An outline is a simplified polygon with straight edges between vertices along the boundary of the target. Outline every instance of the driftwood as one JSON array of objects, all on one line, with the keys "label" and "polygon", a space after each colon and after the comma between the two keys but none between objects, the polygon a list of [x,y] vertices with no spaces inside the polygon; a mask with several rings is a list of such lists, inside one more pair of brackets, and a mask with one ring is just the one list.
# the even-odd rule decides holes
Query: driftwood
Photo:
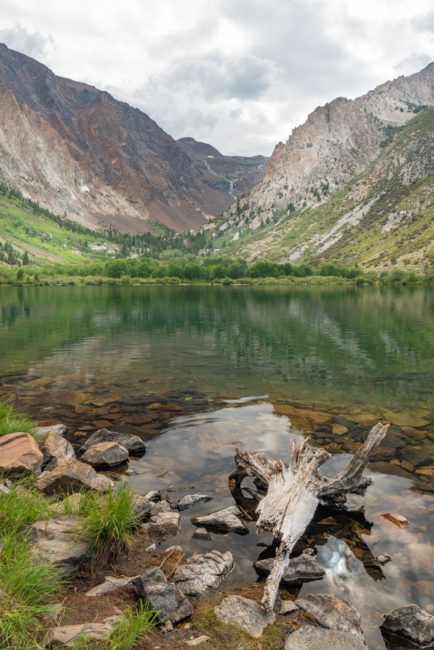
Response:
[{"label": "driftwood", "polygon": [[237,449],[235,456],[236,469],[229,477],[239,486],[244,477],[253,477],[260,486],[268,490],[257,508],[257,532],[272,531],[279,545],[271,572],[266,580],[262,602],[264,608],[271,611],[274,607],[281,579],[288,564],[291,552],[309,524],[320,501],[339,503],[344,502],[348,493],[362,493],[371,482],[369,478],[363,477],[363,472],[372,453],[384,437],[389,426],[378,423],[370,432],[367,439],[354,456],[346,468],[330,480],[319,474],[318,469],[330,456],[325,449],[311,447],[307,437],[298,448],[295,440],[291,441],[289,464],[268,459],[263,453],[242,452]]}]

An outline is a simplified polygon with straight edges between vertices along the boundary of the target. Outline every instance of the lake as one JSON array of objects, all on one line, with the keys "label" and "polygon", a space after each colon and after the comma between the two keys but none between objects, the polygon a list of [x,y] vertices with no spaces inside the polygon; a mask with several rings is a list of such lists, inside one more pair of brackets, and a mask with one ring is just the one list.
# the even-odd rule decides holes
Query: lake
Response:
[{"label": "lake", "polygon": [[[326,592],[348,599],[360,612],[370,648],[385,647],[378,629],[383,614],[398,606],[415,602],[424,608],[433,602],[434,441],[434,291],[422,288],[272,287],[0,287],[0,399],[10,399],[44,424],[62,421],[68,426],[68,438],[78,446],[96,429],[104,426],[141,435],[149,444],[143,459],[130,461],[132,486],[142,494],[153,488],[171,488],[175,497],[193,491],[208,492],[214,500],[182,512],[182,532],[178,542],[190,550],[209,550],[210,542],[190,539],[194,528],[189,518],[235,503],[228,486],[235,448],[262,450],[274,458],[287,458],[290,438],[311,435],[312,444],[325,447],[332,455],[323,472],[331,474],[345,464],[378,420],[391,422],[389,431],[368,470],[374,481],[364,496],[350,496],[347,511],[334,512],[321,507],[299,546],[312,548],[327,571],[323,581],[294,585],[291,593]],[[240,583],[250,584],[258,579],[252,563],[273,553],[270,534],[256,535],[252,520],[247,536],[213,534],[212,547],[233,552],[237,564],[224,589]],[[382,515],[396,512],[408,518],[409,526],[401,529]],[[379,568],[374,556],[388,552],[393,561]],[[247,512],[253,511],[254,502],[245,491],[243,503]]]}]

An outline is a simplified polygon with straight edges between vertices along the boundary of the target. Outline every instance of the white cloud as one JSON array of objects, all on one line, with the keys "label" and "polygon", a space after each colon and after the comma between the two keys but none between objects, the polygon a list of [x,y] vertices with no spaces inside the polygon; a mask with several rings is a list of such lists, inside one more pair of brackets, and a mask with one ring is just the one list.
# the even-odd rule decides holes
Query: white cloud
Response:
[{"label": "white cloud", "polygon": [[308,112],[339,95],[354,97],[398,74],[412,74],[434,57],[433,18],[431,0],[322,0],[211,0],[207,2],[200,0],[129,0],[119,3],[114,0],[62,0],[45,0],[37,6],[30,0],[3,0],[0,6],[0,37],[8,46],[26,53],[47,64],[58,74],[93,84],[142,109],[174,137],[189,135],[209,142],[226,153],[270,153],[276,142],[287,138],[292,128],[304,120]]}]

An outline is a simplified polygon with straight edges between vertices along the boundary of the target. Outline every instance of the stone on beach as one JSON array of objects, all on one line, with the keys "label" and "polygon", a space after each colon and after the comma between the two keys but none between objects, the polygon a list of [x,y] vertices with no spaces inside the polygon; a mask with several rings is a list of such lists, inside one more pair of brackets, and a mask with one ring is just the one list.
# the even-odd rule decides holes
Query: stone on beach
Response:
[{"label": "stone on beach", "polygon": [[178,587],[173,584],[168,582],[160,569],[154,567],[148,569],[142,574],[134,579],[131,584],[138,597],[144,600],[148,600],[151,606],[157,613],[157,618],[161,623],[169,619],[173,624],[191,615],[193,609],[190,603]]},{"label": "stone on beach", "polygon": [[264,610],[258,603],[240,596],[230,595],[222,600],[220,604],[214,608],[214,612],[217,619],[224,623],[233,625],[244,630],[249,634],[255,638],[259,638],[262,634],[265,627],[274,623],[275,619],[275,614]]},{"label": "stone on beach", "polygon": [[222,553],[216,550],[214,550],[208,553],[195,555],[188,559],[187,564],[178,568],[174,574],[173,581],[181,590],[184,594],[192,596],[198,596],[204,593],[209,589],[216,589],[224,578],[228,575],[233,566],[233,556],[229,551]]},{"label": "stone on beach", "polygon": [[95,467],[112,467],[124,463],[128,458],[129,453],[127,449],[116,442],[100,442],[93,445],[81,456],[80,460],[89,464]]},{"label": "stone on beach", "polygon": [[75,453],[71,444],[60,434],[53,430],[48,430],[40,444],[40,450],[42,451],[44,458],[44,463],[48,463],[44,468],[49,471],[53,469],[70,458],[75,458]]},{"label": "stone on beach", "polygon": [[241,534],[245,534],[248,533],[248,529],[240,517],[240,512],[237,506],[234,505],[207,515],[192,518],[192,523],[199,526],[222,532],[233,532]]},{"label": "stone on beach", "polygon": [[389,614],[385,616],[381,629],[386,635],[389,633],[403,637],[423,648],[431,647],[434,643],[434,616],[423,610],[416,605],[412,605],[397,608]]},{"label": "stone on beach", "polygon": [[35,471],[41,466],[43,459],[43,455],[39,448],[37,443],[33,437],[27,433],[23,432],[10,433],[0,437],[0,474],[12,475],[26,473]]},{"label": "stone on beach", "polygon": [[146,445],[140,437],[134,434],[127,434],[116,432],[104,428],[98,430],[81,446],[80,451],[85,452],[92,446],[98,443],[105,442],[115,442],[127,449],[130,454],[135,455],[142,455],[146,450]]},{"label": "stone on beach", "polygon": [[[302,554],[299,556],[291,559],[282,577],[282,581],[287,583],[298,580],[305,581],[309,581],[321,579],[325,575],[325,571],[316,558],[309,554]],[[253,563],[259,574],[267,575],[271,572],[274,562],[274,558],[267,558]]]},{"label": "stone on beach", "polygon": [[97,491],[106,490],[114,484],[109,478],[102,474],[98,474],[90,465],[71,458],[55,468],[54,470],[41,476],[36,483],[36,486],[39,490],[48,494],[54,494],[60,491],[65,493],[72,492],[78,492],[81,488],[86,487]]}]

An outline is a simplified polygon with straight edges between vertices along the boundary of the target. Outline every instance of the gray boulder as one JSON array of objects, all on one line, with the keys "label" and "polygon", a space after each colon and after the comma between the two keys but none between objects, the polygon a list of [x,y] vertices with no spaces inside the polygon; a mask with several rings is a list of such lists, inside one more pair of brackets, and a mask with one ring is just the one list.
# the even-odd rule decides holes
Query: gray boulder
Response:
[{"label": "gray boulder", "polygon": [[[325,575],[325,571],[316,558],[307,554],[303,554],[299,556],[291,559],[282,577],[282,581],[288,583],[298,580],[305,581],[319,580]],[[274,562],[274,558],[266,558],[266,559],[255,562],[254,565],[259,574],[264,575],[268,575],[271,571]]]},{"label": "gray boulder", "polygon": [[61,435],[54,430],[50,429],[43,438],[40,444],[40,449],[43,454],[43,464],[47,463],[44,469],[50,471],[70,458],[75,458],[75,453],[71,444]]},{"label": "gray boulder", "polygon": [[265,627],[274,623],[275,619],[275,614],[264,610],[259,604],[255,602],[240,596],[231,595],[223,599],[220,604],[214,608],[214,612],[217,619],[224,623],[233,625],[244,630],[249,634],[255,638],[259,638],[262,634]]},{"label": "gray boulder", "polygon": [[101,442],[91,446],[81,457],[80,460],[89,464],[95,467],[112,467],[124,463],[128,458],[129,453],[126,448],[115,442]]},{"label": "gray boulder", "polygon": [[182,592],[173,584],[168,582],[159,568],[149,568],[142,574],[133,580],[131,584],[138,597],[144,600],[148,600],[151,606],[157,613],[157,617],[160,622],[170,621],[176,623],[191,615],[193,609],[190,603]]},{"label": "gray boulder", "polygon": [[216,589],[224,578],[228,575],[233,566],[233,557],[230,552],[222,553],[216,550],[214,550],[208,553],[196,555],[188,559],[188,563],[178,568],[174,574],[173,581],[181,590],[184,594],[192,596],[198,596],[204,593],[209,589]]},{"label": "gray boulder", "polygon": [[35,436],[39,439],[45,436],[49,432],[51,431],[59,435],[63,436],[67,431],[67,427],[63,424],[59,423],[59,424],[41,427],[35,427]]},{"label": "gray boulder", "polygon": [[125,434],[108,430],[104,428],[98,430],[81,446],[80,450],[83,452],[87,451],[90,447],[98,443],[105,442],[115,442],[127,449],[130,454],[135,455],[140,455],[144,454],[146,450],[146,446],[143,440],[136,435],[132,434]]},{"label": "gray boulder", "polygon": [[324,629],[311,626],[303,626],[288,636],[283,650],[367,650],[365,643],[359,638],[348,632]]},{"label": "gray boulder", "polygon": [[201,527],[222,532],[233,532],[241,534],[248,534],[248,528],[240,518],[240,512],[237,506],[234,505],[207,515],[192,518],[192,523]]},{"label": "gray boulder", "polygon": [[364,641],[363,632],[361,628],[361,620],[359,614],[352,605],[345,601],[326,594],[309,594],[304,597],[296,600],[296,604],[298,608],[308,613],[324,628],[334,630],[346,632]]},{"label": "gray boulder", "polygon": [[115,625],[119,622],[120,616],[113,616],[103,620],[101,623],[84,623],[76,625],[61,626],[48,631],[42,643],[43,647],[54,647],[58,646],[65,647],[74,647],[81,636],[96,641],[106,641],[113,630]]},{"label": "gray boulder", "polygon": [[72,574],[77,571],[81,563],[91,549],[91,543],[78,537],[77,530],[84,519],[77,515],[63,515],[46,520],[36,522],[29,527],[28,538],[32,545],[32,553],[38,558],[50,562],[59,568],[60,575],[64,577]]},{"label": "gray boulder", "polygon": [[172,534],[177,535],[180,531],[180,517],[179,513],[170,511],[171,512],[161,512],[151,516],[148,522],[142,526],[143,529],[162,534]]},{"label": "gray boulder", "polygon": [[57,492],[71,493],[80,491],[83,486],[94,490],[101,491],[107,490],[113,483],[109,478],[102,474],[98,474],[90,465],[71,458],[56,467],[53,471],[43,474],[36,483],[36,486],[39,490],[48,494],[54,494]]},{"label": "gray boulder", "polygon": [[206,528],[202,527],[200,527],[195,530],[192,536],[195,539],[210,541],[212,538],[211,534],[210,534]]},{"label": "gray boulder", "polygon": [[94,597],[102,595],[111,592],[129,585],[136,576],[130,577],[118,578],[111,576],[106,576],[103,583],[97,585],[85,593],[85,597]]},{"label": "gray boulder", "polygon": [[199,494],[190,494],[182,497],[178,499],[177,506],[179,510],[182,510],[192,506],[200,502],[206,502],[212,499],[209,495]]},{"label": "gray boulder", "polygon": [[413,604],[411,605],[397,608],[389,614],[385,616],[381,629],[386,635],[389,634],[397,635],[405,638],[422,648],[432,647],[434,644],[434,616],[417,606]]}]

